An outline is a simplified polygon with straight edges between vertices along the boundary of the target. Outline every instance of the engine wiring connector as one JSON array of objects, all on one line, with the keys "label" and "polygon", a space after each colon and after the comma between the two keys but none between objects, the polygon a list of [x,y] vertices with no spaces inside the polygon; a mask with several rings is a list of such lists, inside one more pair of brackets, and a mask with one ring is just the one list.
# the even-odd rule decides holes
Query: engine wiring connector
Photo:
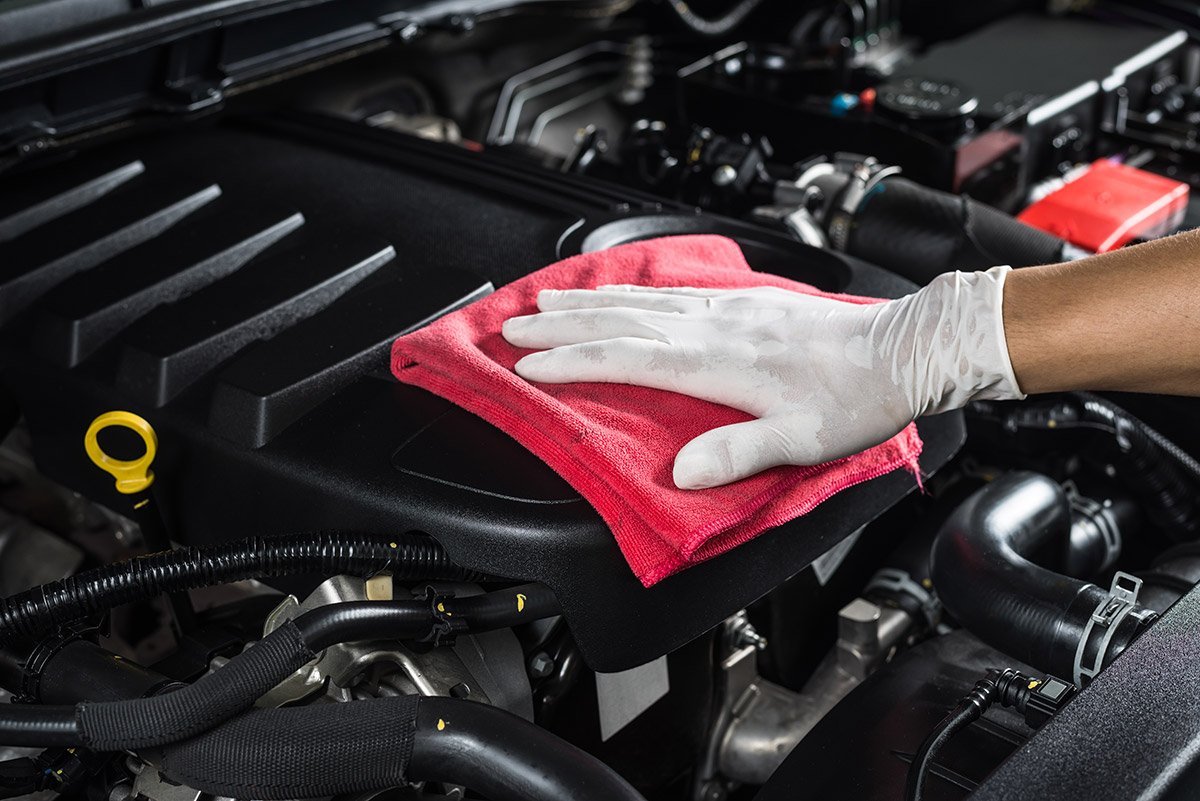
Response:
[{"label": "engine wiring connector", "polygon": [[1052,676],[1033,678],[1013,669],[992,669],[956,705],[938,724],[921,745],[910,764],[906,786],[906,801],[919,801],[923,796],[924,785],[937,754],[952,737],[978,720],[995,703],[1014,709],[1024,715],[1027,725],[1035,729],[1040,727],[1069,702],[1076,692],[1076,686]]}]

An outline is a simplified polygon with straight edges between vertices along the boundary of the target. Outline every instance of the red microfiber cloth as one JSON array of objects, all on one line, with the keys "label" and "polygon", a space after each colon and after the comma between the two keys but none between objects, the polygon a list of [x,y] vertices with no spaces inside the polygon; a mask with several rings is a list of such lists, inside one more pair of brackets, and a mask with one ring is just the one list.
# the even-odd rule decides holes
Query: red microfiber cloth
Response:
[{"label": "red microfiber cloth", "polygon": [[[538,271],[393,343],[392,370],[400,381],[422,387],[474,413],[503,430],[551,466],[596,509],[612,531],[633,572],[648,587],[689,565],[715,556],[773,527],[806,513],[837,492],[905,465],[916,475],[921,442],[912,424],[891,440],[854,456],[812,467],[778,467],[727,486],[703,490],[679,490],[672,481],[673,458],[684,444],[710,429],[751,419],[745,412],[663,390],[602,383],[530,384],[512,371],[516,361],[531,351],[510,345],[501,335],[502,322],[510,317],[536,313],[536,296],[541,289],[592,288],[602,284],[739,288],[769,285],[824,296],[813,287],[750,269],[737,245],[727,238],[705,235],[672,237],[629,244],[570,258]],[[830,295],[850,303],[870,303],[871,299]]]}]

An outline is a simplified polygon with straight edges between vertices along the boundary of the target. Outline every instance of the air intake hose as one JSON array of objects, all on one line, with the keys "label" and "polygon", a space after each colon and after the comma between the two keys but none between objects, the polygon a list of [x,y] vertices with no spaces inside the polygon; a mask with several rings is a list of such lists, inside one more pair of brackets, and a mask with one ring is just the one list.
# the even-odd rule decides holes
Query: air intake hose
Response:
[{"label": "air intake hose", "polygon": [[304,574],[325,575],[349,574],[363,576],[389,571],[399,579],[479,580],[483,574],[456,566],[438,543],[426,535],[383,535],[323,532],[266,538],[255,537],[214,546],[180,548],[107,565],[25,591],[0,601],[0,646],[27,637],[33,639],[49,634],[62,625],[128,603],[150,599],[160,595],[254,578]]},{"label": "air intake hose", "polygon": [[929,188],[902,177],[893,176],[884,179],[865,196],[854,212],[844,250],[850,254],[892,270],[922,285],[950,269],[972,270],[1003,264],[1020,267],[1063,261],[1064,241],[1027,225],[1007,214],[965,196],[955,195]]},{"label": "air intake hose", "polygon": [[1011,472],[993,481],[962,503],[941,528],[933,546],[932,575],[934,586],[945,607],[962,626],[996,648],[1045,672],[1082,683],[1090,677],[1081,665],[1105,667],[1156,618],[1153,612],[1137,604],[1111,622],[1112,632],[1092,622],[1092,615],[1111,602],[1110,592],[1094,584],[1061,575],[1034,563],[1031,558],[1058,551],[1069,535],[1071,520],[1070,504],[1062,488],[1050,478],[1031,472]]},{"label": "air intake hose", "polygon": [[644,801],[642,796],[615,772],[594,757],[541,728],[500,709],[465,700],[409,696],[281,709],[255,709],[203,735],[161,750],[160,768],[168,777],[191,788],[222,797],[284,799],[363,792],[423,780],[462,784],[494,801]]}]

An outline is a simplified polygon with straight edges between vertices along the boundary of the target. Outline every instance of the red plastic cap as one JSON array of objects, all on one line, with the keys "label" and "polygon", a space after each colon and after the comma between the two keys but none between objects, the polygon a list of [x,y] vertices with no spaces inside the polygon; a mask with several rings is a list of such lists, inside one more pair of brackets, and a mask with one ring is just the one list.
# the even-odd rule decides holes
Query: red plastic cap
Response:
[{"label": "red plastic cap", "polygon": [[1168,233],[1178,226],[1186,209],[1189,189],[1187,185],[1140,169],[1099,159],[1082,175],[1021,212],[1017,217],[1024,223],[1060,237],[1080,247],[1099,253],[1117,248],[1136,238],[1147,238]]}]

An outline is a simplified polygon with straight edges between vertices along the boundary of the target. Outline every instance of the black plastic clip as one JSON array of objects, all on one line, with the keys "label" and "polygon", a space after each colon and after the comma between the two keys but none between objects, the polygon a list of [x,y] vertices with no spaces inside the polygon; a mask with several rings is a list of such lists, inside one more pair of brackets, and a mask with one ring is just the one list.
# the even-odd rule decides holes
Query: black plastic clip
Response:
[{"label": "black plastic clip", "polygon": [[446,608],[445,602],[453,598],[454,594],[439,591],[432,586],[425,586],[425,599],[429,602],[432,615],[435,621],[429,633],[418,641],[431,644],[435,646],[446,645],[453,645],[456,635],[467,630],[467,622],[461,618],[455,618],[452,612]]}]

